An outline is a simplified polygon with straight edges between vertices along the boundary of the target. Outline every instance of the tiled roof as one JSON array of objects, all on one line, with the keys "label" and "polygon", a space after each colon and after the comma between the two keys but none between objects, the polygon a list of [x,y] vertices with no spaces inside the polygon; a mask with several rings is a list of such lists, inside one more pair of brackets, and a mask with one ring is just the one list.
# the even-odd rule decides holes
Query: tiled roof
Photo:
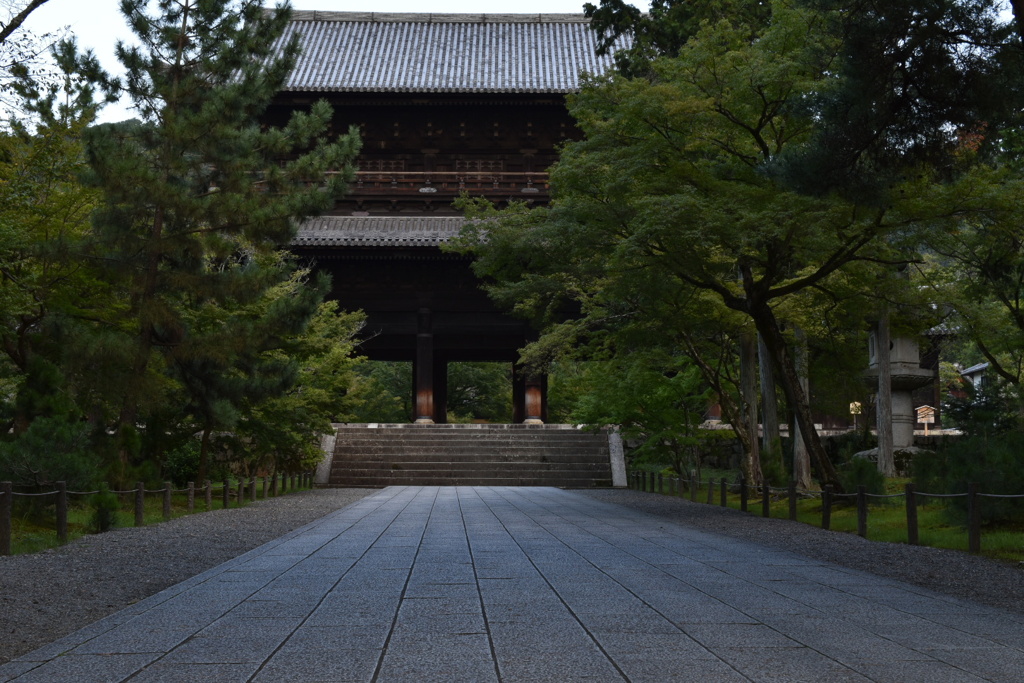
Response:
[{"label": "tiled roof", "polygon": [[407,246],[418,247],[437,246],[458,235],[460,230],[465,223],[465,219],[460,217],[436,217],[430,216],[414,217],[360,216],[323,216],[304,221],[291,245],[297,247]]},{"label": "tiled roof", "polygon": [[478,92],[565,93],[579,89],[579,72],[599,74],[612,68],[611,56],[597,57],[595,36],[583,15],[398,14],[294,11],[292,21],[281,40],[288,40],[293,33],[298,35],[302,53],[283,90],[287,91],[366,92]]}]

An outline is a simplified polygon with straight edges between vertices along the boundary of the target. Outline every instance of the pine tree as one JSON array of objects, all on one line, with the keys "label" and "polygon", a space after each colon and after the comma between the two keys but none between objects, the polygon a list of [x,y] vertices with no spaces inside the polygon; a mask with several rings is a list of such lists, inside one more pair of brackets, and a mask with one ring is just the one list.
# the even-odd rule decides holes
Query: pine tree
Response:
[{"label": "pine tree", "polygon": [[147,13],[147,0],[122,0],[121,8],[140,45],[117,44],[117,56],[127,72],[122,81],[103,76],[101,82],[129,97],[138,119],[93,127],[86,132],[87,182],[102,193],[102,205],[93,215],[93,258],[104,264],[107,278],[124,292],[127,301],[117,320],[106,321],[133,340],[123,366],[127,379],[111,428],[120,436],[118,451],[122,473],[128,465],[137,430],[168,392],[165,368],[177,348],[194,347],[189,311],[209,300],[242,305],[259,297],[274,282],[262,281],[254,269],[228,267],[260,254],[287,244],[299,219],[327,209],[343,188],[359,145],[354,131],[330,143],[323,140],[333,112],[322,102],[294,115],[285,128],[262,128],[259,118],[293,66],[297,43],[277,44],[290,16],[286,6],[265,12],[258,0],[159,0],[155,16]]}]

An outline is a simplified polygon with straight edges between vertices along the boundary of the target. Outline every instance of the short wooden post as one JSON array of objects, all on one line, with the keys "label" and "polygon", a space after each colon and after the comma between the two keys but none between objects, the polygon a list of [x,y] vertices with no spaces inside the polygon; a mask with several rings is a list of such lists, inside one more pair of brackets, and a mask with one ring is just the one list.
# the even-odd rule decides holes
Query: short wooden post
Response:
[{"label": "short wooden post", "polygon": [[857,519],[858,535],[867,539],[867,518],[868,518],[866,486],[861,485],[857,487]]},{"label": "short wooden post", "polygon": [[144,497],[145,493],[144,482],[139,481],[136,486],[135,495],[135,526],[140,527],[144,525]]},{"label": "short wooden post", "polygon": [[919,536],[917,506],[915,487],[912,482],[905,485],[905,497],[908,540],[909,545],[919,545]]},{"label": "short wooden post", "polygon": [[723,508],[727,506],[727,480],[724,476],[720,481],[720,504]]},{"label": "short wooden post", "polygon": [[714,486],[714,479],[709,477],[709,480],[707,492],[707,504],[713,504]]},{"label": "short wooden post", "polygon": [[662,473],[657,473],[657,485],[656,492],[660,494],[660,493],[664,493],[664,479]]},{"label": "short wooden post", "polygon": [[968,484],[968,530],[969,552],[976,554],[981,552],[981,517],[979,487],[979,483],[973,482]]},{"label": "short wooden post", "polygon": [[267,476],[262,476],[262,490],[261,497],[266,500],[268,491],[268,480]]},{"label": "short wooden post", "polygon": [[66,482],[60,481],[55,483],[57,491],[56,498],[56,529],[58,541],[61,543],[67,542],[68,534],[68,503]]},{"label": "short wooden post", "polygon": [[745,477],[741,475],[740,478],[740,510],[747,513],[748,507],[748,489]]},{"label": "short wooden post", "polygon": [[282,473],[281,478],[281,484],[280,491],[282,495],[288,492],[288,487],[287,474]]},{"label": "short wooden post", "polygon": [[291,479],[290,486],[291,484],[291,489],[294,490],[297,488],[296,483],[296,476],[297,475],[293,474],[291,475]]},{"label": "short wooden post", "polygon": [[826,530],[830,529],[832,498],[833,489],[831,485],[826,485],[823,490],[822,495],[822,529]]},{"label": "short wooden post", "polygon": [[230,504],[230,486],[229,482],[226,478],[223,482],[222,499],[224,509],[228,508]]},{"label": "short wooden post", "polygon": [[194,512],[195,502],[195,486],[194,482],[190,481],[187,484],[187,511],[190,515]]},{"label": "short wooden post", "polygon": [[249,497],[250,501],[256,501],[256,477],[251,475],[249,486],[250,488],[249,493]]},{"label": "short wooden post", "polygon": [[238,481],[238,486],[236,494],[237,505],[240,506],[244,503],[245,499],[245,494],[246,486],[245,482],[244,477],[240,477]]},{"label": "short wooden post", "polygon": [[278,475],[275,471],[271,479],[271,494],[274,498],[278,496]]},{"label": "short wooden post", "polygon": [[696,501],[698,485],[698,480],[697,480],[695,471],[691,469],[690,474],[690,499],[693,503]]},{"label": "short wooden post", "polygon": [[795,521],[797,520],[797,485],[795,480],[790,480],[788,488],[789,512],[789,519]]},{"label": "short wooden post", "polygon": [[12,529],[12,520],[13,484],[9,481],[0,482],[0,556],[7,556],[11,554]]},{"label": "short wooden post", "polygon": [[766,518],[770,517],[770,487],[766,481],[762,485],[762,516]]},{"label": "short wooden post", "polygon": [[204,481],[204,501],[206,510],[208,511],[212,510],[212,482],[208,479]]},{"label": "short wooden post", "polygon": [[171,519],[171,506],[173,489],[172,482],[166,481],[168,482],[164,482],[163,511],[163,518],[165,522]]},{"label": "short wooden post", "polygon": [[649,478],[647,492],[656,492],[656,473],[652,472],[649,474]]}]

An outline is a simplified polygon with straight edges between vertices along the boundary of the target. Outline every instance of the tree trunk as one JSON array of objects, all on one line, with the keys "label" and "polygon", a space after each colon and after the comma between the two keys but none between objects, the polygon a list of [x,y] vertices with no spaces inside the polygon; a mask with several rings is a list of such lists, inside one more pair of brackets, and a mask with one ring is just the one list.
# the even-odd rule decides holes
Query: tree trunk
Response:
[{"label": "tree trunk", "polygon": [[197,481],[201,482],[205,482],[207,478],[209,454],[209,443],[212,427],[209,423],[204,426],[201,439],[197,477]]},{"label": "tree trunk", "polygon": [[803,389],[794,362],[771,307],[766,302],[757,304],[749,301],[748,310],[764,340],[766,346],[780,372],[778,379],[789,404],[793,410],[800,429],[802,439],[810,455],[822,485],[831,485],[838,491],[843,491],[836,472],[828,459],[814,425],[809,406],[806,393]]},{"label": "tree trunk", "polygon": [[878,448],[877,465],[880,472],[887,477],[895,477],[893,449],[891,374],[889,315],[886,309],[879,320],[876,333],[876,356],[878,363],[877,422],[878,438]]},{"label": "tree trunk", "polygon": [[741,336],[740,343],[741,348],[740,359],[740,379],[741,397],[743,405],[742,414],[751,435],[750,444],[746,452],[744,464],[744,471],[747,481],[752,485],[760,485],[763,479],[760,458],[757,429],[758,429],[757,390],[756,366],[757,362],[756,338],[754,332],[746,332]]},{"label": "tree trunk", "polygon": [[758,363],[760,375],[762,411],[762,425],[763,433],[761,443],[761,449],[762,457],[778,458],[780,466],[784,465],[782,457],[781,438],[779,429],[778,402],[774,375],[771,358],[760,334],[757,337]]},{"label": "tree trunk", "polygon": [[[798,423],[794,420],[792,433],[793,437],[793,478],[799,487],[806,490],[811,486],[811,476],[809,454]],[[795,349],[795,360],[800,386],[805,396],[809,394],[808,373],[808,354],[806,337],[801,328],[795,327],[796,342]]]},{"label": "tree trunk", "polygon": [[733,394],[723,384],[720,371],[714,368],[696,345],[692,338],[684,334],[683,338],[687,353],[700,370],[704,379],[716,393],[723,418],[731,426],[745,454],[752,448],[751,441],[756,441],[756,434],[752,434],[744,417],[742,409],[733,399]]}]

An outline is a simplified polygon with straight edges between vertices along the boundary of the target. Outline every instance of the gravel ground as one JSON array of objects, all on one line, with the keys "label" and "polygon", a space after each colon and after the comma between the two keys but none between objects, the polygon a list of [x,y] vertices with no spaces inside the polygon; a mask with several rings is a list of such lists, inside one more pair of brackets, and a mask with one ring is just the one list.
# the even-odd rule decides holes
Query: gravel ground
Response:
[{"label": "gravel ground", "polygon": [[185,516],[157,525],[116,529],[104,534],[85,536],[61,547],[30,555],[0,557],[0,664],[48,643],[153,594],[215,566],[375,492],[370,489],[321,489],[294,493],[249,504],[244,507]]},{"label": "gravel ground", "polygon": [[[0,557],[0,663],[45,644],[161,590],[234,557],[374,492],[366,489],[320,489],[257,502],[242,508],[188,516],[148,527],[118,529],[105,534],[85,537],[62,547],[32,555]],[[815,558],[901,580],[952,595],[1024,613],[1024,571],[1016,565],[996,562],[952,551],[866,541],[854,535],[823,531],[808,525],[762,517],[684,500],[627,490],[593,490],[580,493],[704,530],[792,551]]]},{"label": "gravel ground", "polygon": [[1024,614],[1024,567],[1017,563],[1001,562],[956,551],[895,543],[871,542],[853,534],[825,530],[806,524],[780,519],[770,519],[725,508],[666,496],[629,490],[593,490],[582,492],[594,498],[623,505],[695,528],[798,553],[813,558],[903,581],[939,592]]}]

